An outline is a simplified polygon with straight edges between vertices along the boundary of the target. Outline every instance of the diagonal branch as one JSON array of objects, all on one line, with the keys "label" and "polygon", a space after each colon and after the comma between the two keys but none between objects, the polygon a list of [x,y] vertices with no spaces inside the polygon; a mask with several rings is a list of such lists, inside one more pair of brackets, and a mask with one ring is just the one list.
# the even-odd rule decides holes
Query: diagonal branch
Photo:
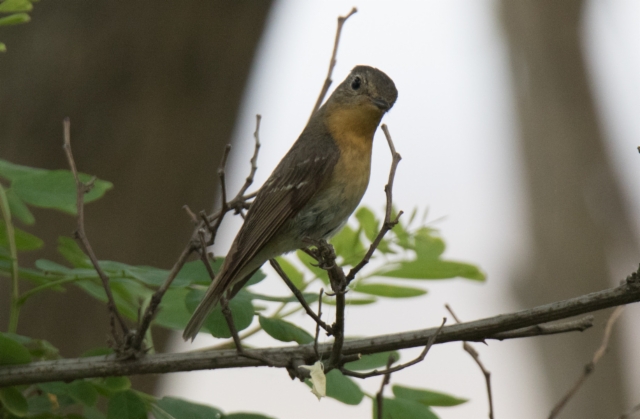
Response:
[{"label": "diagonal branch", "polygon": [[[64,381],[84,378],[173,372],[212,369],[265,366],[269,364],[238,355],[235,350],[212,351],[170,354],[154,354],[138,359],[124,361],[112,356],[107,356],[35,362],[29,364],[0,367],[0,387],[52,381]],[[567,318],[607,308],[640,301],[640,276],[634,272],[620,286],[517,312],[444,327],[436,337],[434,344],[458,341],[482,341],[493,339],[498,334]],[[351,356],[364,355],[423,346],[438,332],[438,327],[346,341],[342,348],[343,359]],[[252,354],[265,357],[272,362],[269,366],[286,368],[295,360],[304,360],[306,364],[312,364],[316,359],[314,344],[252,350]],[[332,343],[318,345],[318,350],[325,358],[331,356]]]}]

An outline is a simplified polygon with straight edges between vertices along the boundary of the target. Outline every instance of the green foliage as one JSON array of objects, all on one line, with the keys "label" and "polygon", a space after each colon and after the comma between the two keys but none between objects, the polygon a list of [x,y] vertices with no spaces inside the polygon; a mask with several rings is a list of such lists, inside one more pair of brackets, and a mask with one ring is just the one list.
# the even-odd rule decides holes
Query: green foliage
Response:
[{"label": "green foliage", "polygon": [[[415,401],[404,399],[394,398],[396,399],[383,398],[382,419],[413,419],[417,418],[424,419],[438,419],[438,416],[428,407]],[[378,419],[377,405],[374,401],[373,406],[373,418]]]},{"label": "green foliage", "polygon": [[456,406],[465,403],[468,399],[462,399],[443,393],[427,390],[410,388],[397,385],[392,386],[393,394],[398,398],[409,400],[412,400],[427,406]]},{"label": "green foliage", "polygon": [[296,342],[299,344],[305,344],[313,342],[314,338],[306,331],[292,324],[281,319],[259,316],[259,322],[265,332],[275,339],[285,342]]},{"label": "green foliage", "polygon": [[[270,419],[258,413],[225,413],[217,408],[170,397],[158,399],[131,389],[128,377],[108,377],[65,382],[39,383],[29,391],[23,386],[0,389],[0,417],[26,417],[79,419],[146,418],[150,413],[157,419],[207,418],[248,419]],[[407,224],[400,223],[385,236],[371,260],[352,283],[347,298],[347,304],[354,306],[375,304],[379,298],[414,298],[427,294],[424,288],[406,285],[406,280],[426,280],[459,277],[484,281],[484,275],[476,266],[444,259],[445,243],[435,230],[423,225],[411,227],[415,211]],[[76,202],[75,182],[71,173],[63,170],[51,171],[21,166],[0,159],[0,179],[3,183],[7,214],[0,222],[0,276],[12,277],[13,256],[9,248],[9,232],[13,231],[17,252],[34,251],[44,246],[42,240],[29,232],[14,226],[14,221],[31,227],[36,221],[28,207],[48,208],[74,215]],[[74,239],[60,236],[56,245],[63,263],[43,259],[37,260],[33,268],[17,266],[18,279],[32,283],[31,289],[18,294],[11,309],[14,314],[35,295],[47,291],[63,291],[70,286],[78,287],[100,302],[106,302],[106,296],[100,279],[89,258]],[[247,335],[262,331],[278,341],[312,344],[314,331],[307,331],[285,319],[302,308],[294,295],[267,295],[255,292],[251,287],[265,279],[264,272],[257,271],[238,294],[229,302],[236,329]],[[169,275],[168,270],[150,266],[131,265],[115,261],[100,260],[99,265],[109,278],[117,307],[124,316],[135,322],[155,290],[162,285]],[[209,273],[201,261],[195,260],[185,264],[167,291],[151,326],[182,330],[211,283]],[[369,209],[361,207],[355,214],[354,225],[346,227],[332,240],[340,265],[355,266],[362,258],[373,240],[377,237],[382,221]],[[434,391],[397,386],[393,387],[394,398],[385,399],[384,418],[438,417],[430,410],[430,406],[455,406],[467,400]],[[61,358],[58,350],[46,341],[10,333],[0,333],[0,366]],[[328,274],[306,253],[297,251],[297,262],[283,257],[278,259],[282,268],[309,304],[317,302],[319,285],[327,288]],[[327,396],[349,405],[361,404],[365,394],[354,380],[334,369],[326,375]],[[360,360],[345,365],[349,370],[363,371],[384,368],[391,355],[396,361],[401,357],[397,351],[363,356]],[[220,338],[230,338],[230,332],[219,305],[207,318],[203,329]],[[85,196],[85,201],[90,202],[103,196],[112,186],[108,181],[96,180],[93,190]],[[110,348],[94,348],[82,356],[104,356],[113,353]],[[30,2],[5,0],[0,7],[11,7]],[[218,258],[211,264],[215,273],[220,270],[224,258]],[[335,298],[324,294],[322,303],[335,304]],[[266,304],[278,305],[276,312],[268,312]],[[248,332],[256,316],[259,322]],[[81,175],[84,182],[92,178],[87,175]]]},{"label": "green foliage", "polygon": [[[29,22],[31,17],[26,12],[32,11],[33,7],[32,3],[37,0],[3,0],[0,4],[0,16],[4,14],[8,16],[0,17],[0,27],[5,26],[9,26]],[[0,42],[0,52],[6,52],[6,45]]]}]

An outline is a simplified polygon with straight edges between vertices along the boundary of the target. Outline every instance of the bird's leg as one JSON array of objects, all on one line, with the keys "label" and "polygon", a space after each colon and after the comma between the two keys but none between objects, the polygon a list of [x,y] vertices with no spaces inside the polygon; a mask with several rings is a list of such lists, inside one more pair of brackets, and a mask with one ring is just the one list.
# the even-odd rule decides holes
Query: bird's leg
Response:
[{"label": "bird's leg", "polygon": [[225,319],[236,348],[238,355],[257,360],[262,362],[272,367],[273,362],[268,359],[267,358],[251,354],[245,351],[243,347],[234,322],[231,311],[229,307],[229,301],[226,297],[222,297],[220,302],[222,307],[222,313]]}]

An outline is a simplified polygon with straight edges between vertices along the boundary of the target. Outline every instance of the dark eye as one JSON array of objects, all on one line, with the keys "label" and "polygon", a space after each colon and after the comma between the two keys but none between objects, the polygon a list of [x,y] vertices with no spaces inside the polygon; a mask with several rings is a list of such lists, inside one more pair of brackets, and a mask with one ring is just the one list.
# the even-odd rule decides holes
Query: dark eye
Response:
[{"label": "dark eye", "polygon": [[360,88],[361,84],[361,78],[359,77],[355,77],[351,84],[352,89],[357,90]]}]

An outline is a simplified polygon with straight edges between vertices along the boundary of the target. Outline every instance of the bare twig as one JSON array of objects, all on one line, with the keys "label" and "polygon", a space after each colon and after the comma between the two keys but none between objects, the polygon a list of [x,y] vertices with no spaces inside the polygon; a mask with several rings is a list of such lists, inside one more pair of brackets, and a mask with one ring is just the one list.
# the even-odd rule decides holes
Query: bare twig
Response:
[{"label": "bare twig", "polygon": [[[320,359],[320,355],[318,349],[318,344],[320,329],[320,322],[316,322],[316,328],[314,342],[314,350],[318,359]],[[324,290],[322,287],[319,292],[318,301],[318,311],[317,316],[320,321],[322,314],[322,298]]]},{"label": "bare twig", "polygon": [[91,262],[99,276],[102,282],[108,301],[107,305],[111,316],[117,321],[124,336],[122,339],[112,328],[113,336],[118,350],[123,349],[129,330],[118,310],[109,284],[109,278],[100,266],[98,260],[86,235],[84,224],[84,195],[91,190],[95,181],[95,177],[86,183],[81,181],[77,170],[71,147],[70,138],[70,118],[65,118],[63,122],[64,132],[64,150],[76,184],[77,229],[74,234],[75,237],[80,243],[89,257]]},{"label": "bare twig", "polygon": [[394,219],[391,219],[393,206],[392,195],[393,184],[397,167],[401,159],[400,155],[396,150],[390,134],[386,124],[382,124],[381,127],[384,133],[388,143],[392,158],[392,162],[389,174],[388,182],[385,186],[386,204],[385,218],[382,227],[363,258],[357,265],[350,270],[347,276],[347,283],[349,283],[354,279],[356,275],[368,262],[386,234],[397,224],[402,213],[401,210]]},{"label": "bare twig", "polygon": [[321,327],[330,335],[332,334],[332,327],[324,322],[310,307],[306,301],[303,294],[300,292],[278,263],[276,259],[270,259],[269,261],[271,265],[278,274],[289,288],[294,295],[298,300],[304,309],[307,314]]},{"label": "bare twig", "polygon": [[[268,357],[270,364],[240,356],[233,350],[148,355],[144,358],[125,363],[113,356],[106,356],[36,362],[27,364],[0,367],[0,387],[55,381],[69,381],[82,378],[160,373],[197,370],[264,366],[268,365],[285,368],[291,365],[292,360],[304,360],[307,365],[317,361],[313,344],[252,350],[253,354]],[[500,333],[567,318],[608,308],[640,301],[640,277],[635,272],[620,286],[512,313],[444,327],[439,333],[434,344],[458,341],[485,341]],[[342,349],[343,359],[358,356],[422,346],[426,345],[439,328],[428,329],[384,335],[345,341]],[[318,344],[318,350],[324,359],[330,356],[332,343]]]},{"label": "bare twig", "polygon": [[576,320],[565,321],[552,324],[543,324],[496,334],[492,336],[492,339],[498,340],[519,338],[535,336],[550,335],[575,331],[579,331],[581,332],[593,326],[594,317],[589,315]]},{"label": "bare twig", "polygon": [[192,251],[196,249],[191,243],[185,247],[178,259],[172,268],[167,278],[160,288],[153,294],[149,304],[145,310],[136,333],[132,340],[131,347],[135,351],[142,351],[142,344],[146,333],[155,315],[161,300],[175,278],[183,267]]},{"label": "bare twig", "polygon": [[330,86],[332,83],[332,78],[331,80],[333,70],[336,64],[336,60],[337,52],[339,44],[341,32],[344,24],[348,18],[357,12],[357,9],[354,7],[346,16],[342,16],[338,17],[338,20],[336,34],[332,55],[330,60],[328,72],[322,88],[312,111],[311,116],[319,109],[328,91]]},{"label": "bare twig", "polygon": [[387,367],[384,371],[374,370],[367,373],[360,373],[349,370],[343,367],[339,369],[343,374],[357,378],[364,379],[375,376],[383,375],[387,375],[401,370],[414,365],[424,360],[430,349],[436,341],[440,333],[441,333],[446,322],[446,318],[443,318],[443,321],[434,334],[430,336],[423,350],[419,356],[412,360],[406,363],[398,365],[392,368]]},{"label": "bare twig", "polygon": [[232,312],[229,306],[229,301],[225,298],[221,299],[222,312],[230,332],[232,338],[236,348],[237,353],[241,356],[252,359],[262,362],[267,365],[271,365],[271,361],[267,358],[263,356],[255,354],[249,353],[243,348],[242,343],[237,330],[232,314]]},{"label": "bare twig", "polygon": [[254,133],[254,138],[255,142],[253,155],[250,161],[251,166],[250,173],[246,179],[244,185],[240,189],[234,200],[239,200],[238,198],[243,196],[252,184],[254,180],[255,174],[257,170],[257,161],[259,150],[261,146],[259,135],[260,126],[261,120],[261,115],[257,113],[256,118],[256,127]]},{"label": "bare twig", "polygon": [[[377,415],[377,419],[383,419],[383,414],[384,388],[390,383],[391,372],[385,373],[379,390],[376,395]],[[394,357],[390,354],[387,362],[386,369],[388,372],[390,368],[395,361]]]},{"label": "bare twig", "polygon": [[582,385],[594,370],[596,365],[605,354],[608,348],[613,326],[622,313],[624,307],[618,306],[611,314],[606,324],[602,341],[600,346],[595,353],[591,361],[586,365],[585,365],[583,373],[573,386],[555,406],[552,410],[548,418],[551,419],[555,418],[565,406],[571,398],[575,395]]},{"label": "bare twig", "polygon": [[220,181],[222,201],[221,204],[220,215],[216,219],[213,225],[209,224],[207,217],[205,215],[203,222],[208,226],[210,234],[210,238],[208,242],[209,245],[213,245],[219,228],[229,208],[228,206],[227,199],[225,175],[226,164],[231,147],[228,143],[224,150],[220,166],[218,170],[218,174]]},{"label": "bare twig", "polygon": [[[481,370],[484,376],[487,390],[488,401],[489,407],[489,419],[493,419],[494,417],[493,402],[491,380],[491,373],[484,365],[480,360],[478,353],[473,346],[468,343],[469,342],[463,341],[463,348],[473,359]],[[460,319],[456,315],[452,308],[447,304],[445,304],[445,307],[453,317],[457,323],[461,323]]]}]

